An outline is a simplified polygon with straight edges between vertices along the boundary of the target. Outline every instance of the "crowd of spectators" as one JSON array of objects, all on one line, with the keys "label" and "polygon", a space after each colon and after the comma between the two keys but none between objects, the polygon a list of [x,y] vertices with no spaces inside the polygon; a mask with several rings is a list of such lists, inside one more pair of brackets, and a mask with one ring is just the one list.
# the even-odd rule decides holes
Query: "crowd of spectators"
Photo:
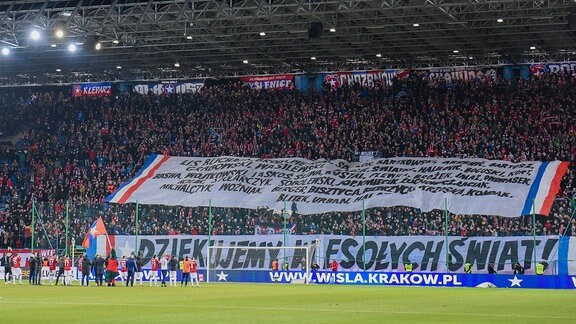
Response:
[{"label": "crowd of spectators", "polygon": [[[418,157],[473,157],[514,161],[551,160],[576,161],[576,78],[567,74],[547,74],[537,78],[513,82],[498,80],[453,81],[429,80],[415,74],[389,85],[379,83],[371,87],[354,84],[306,95],[294,89],[272,90],[254,90],[237,83],[205,87],[200,93],[165,96],[129,94],[111,98],[73,98],[61,93],[43,93],[21,98],[5,94],[0,97],[1,111],[0,124],[15,140],[0,145],[0,248],[30,246],[32,209],[37,217],[35,227],[36,243],[42,247],[63,245],[67,212],[70,236],[80,242],[92,222],[99,216],[103,217],[110,234],[134,234],[136,215],[134,205],[121,206],[104,204],[105,197],[136,172],[150,153],[159,153],[180,156],[298,157],[354,160],[356,151],[379,151],[385,157],[407,156]],[[443,211],[423,213],[410,207],[369,209],[366,213],[366,235],[445,235],[445,220]],[[208,208],[141,206],[139,210],[139,230],[142,235],[208,234]],[[449,215],[448,235],[480,236],[532,235],[531,217],[505,218],[485,215],[471,216]],[[284,227],[283,215],[269,210],[229,209],[214,209],[212,234],[255,234],[259,226],[275,230]],[[331,213],[309,216],[291,214],[287,223],[292,232],[300,234],[334,234],[357,235],[362,233],[361,212],[348,213]],[[575,196],[575,170],[572,166],[563,180],[560,193],[549,218],[537,216],[537,235],[571,234],[576,232],[576,221],[569,222],[574,208],[568,199]]]}]

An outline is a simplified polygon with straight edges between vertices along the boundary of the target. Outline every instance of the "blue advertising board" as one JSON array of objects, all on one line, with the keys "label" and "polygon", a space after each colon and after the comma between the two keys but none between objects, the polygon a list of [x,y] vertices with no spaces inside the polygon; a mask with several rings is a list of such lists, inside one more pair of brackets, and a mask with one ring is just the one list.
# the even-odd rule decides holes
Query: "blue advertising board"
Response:
[{"label": "blue advertising board", "polygon": [[478,287],[523,288],[569,289],[576,289],[576,276],[548,275],[527,275],[493,274],[431,273],[379,272],[331,272],[325,271],[311,272],[309,279],[303,271],[255,271],[235,270],[231,271],[217,270],[209,277],[215,282],[249,282],[272,283],[289,283],[297,281],[308,281],[314,284],[331,284],[393,286],[425,286],[448,287]]},{"label": "blue advertising board", "polygon": [[[540,275],[480,274],[445,273],[427,273],[415,272],[411,273],[401,272],[354,272],[342,271],[336,272],[324,271],[310,272],[309,277],[302,271],[241,270],[210,270],[210,282],[219,283],[265,283],[286,284],[299,282],[303,283],[308,282],[312,284],[362,285],[379,286],[409,286],[432,287],[482,287],[505,288],[554,289],[576,289],[576,275]],[[144,269],[143,274],[143,281],[148,282],[154,273],[150,270]],[[198,270],[198,277],[201,282],[206,282],[206,270]],[[178,271],[177,282],[181,281],[181,271]],[[77,272],[75,278],[80,280],[81,274]],[[161,282],[161,275],[159,271],[156,276]],[[89,279],[94,280],[93,273]]]}]

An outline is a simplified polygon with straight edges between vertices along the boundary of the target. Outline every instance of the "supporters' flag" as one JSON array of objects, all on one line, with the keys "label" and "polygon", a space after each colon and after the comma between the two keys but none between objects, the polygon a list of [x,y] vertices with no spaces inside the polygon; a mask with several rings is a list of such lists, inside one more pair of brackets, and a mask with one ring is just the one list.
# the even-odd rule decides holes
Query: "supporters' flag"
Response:
[{"label": "supporters' flag", "polygon": [[104,235],[104,236],[108,236],[105,226],[103,222],[102,217],[99,217],[92,225],[89,230],[84,239],[82,245],[84,247],[89,248],[94,240],[99,236]]},{"label": "supporters' flag", "polygon": [[522,215],[528,215],[533,212],[540,215],[548,216],[555,198],[560,189],[561,180],[567,171],[569,166],[569,162],[551,161],[553,162],[545,162],[541,164],[538,170],[536,178],[530,189],[524,208]]}]

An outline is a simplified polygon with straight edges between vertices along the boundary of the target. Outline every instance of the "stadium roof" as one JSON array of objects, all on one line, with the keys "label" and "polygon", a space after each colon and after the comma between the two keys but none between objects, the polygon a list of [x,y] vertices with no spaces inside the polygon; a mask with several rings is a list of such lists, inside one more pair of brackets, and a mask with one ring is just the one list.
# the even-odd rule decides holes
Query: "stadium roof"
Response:
[{"label": "stadium roof", "polygon": [[[46,74],[61,69],[62,73],[77,72],[100,73],[107,71],[119,72],[118,66],[122,66],[122,73],[154,77],[168,71],[184,77],[294,72],[308,72],[352,69],[468,65],[483,65],[522,62],[564,61],[576,58],[576,32],[568,26],[568,16],[576,5],[575,0],[543,0],[535,1],[513,0],[377,0],[373,1],[341,0],[104,0],[49,1],[17,0],[0,2],[0,47],[10,48],[10,55],[0,56],[0,76],[17,73]],[[310,38],[311,23],[322,23],[323,36]],[[40,39],[33,41],[29,36],[33,28],[40,32]],[[79,49],[72,54],[68,51],[69,43],[75,43]],[[61,39],[54,35],[59,28],[65,33]],[[101,42],[102,49],[97,51],[92,48],[96,42]]]}]

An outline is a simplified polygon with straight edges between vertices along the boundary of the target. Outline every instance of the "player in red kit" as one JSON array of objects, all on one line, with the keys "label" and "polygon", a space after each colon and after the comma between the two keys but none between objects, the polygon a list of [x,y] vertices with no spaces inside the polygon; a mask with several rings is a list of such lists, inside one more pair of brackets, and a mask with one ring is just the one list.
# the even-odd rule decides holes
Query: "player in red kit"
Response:
[{"label": "player in red kit", "polygon": [[158,286],[158,275],[159,265],[159,261],[156,255],[154,255],[150,262],[151,264],[150,282],[149,283],[151,287],[152,285],[153,280],[156,286]]},{"label": "player in red kit", "polygon": [[338,262],[334,259],[330,264],[330,270],[334,272],[338,270],[338,266],[339,266]]},{"label": "player in red kit", "polygon": [[49,283],[51,286],[54,282],[56,275],[56,268],[57,262],[56,257],[57,256],[53,255],[49,258],[48,262],[49,272]]},{"label": "player in red kit", "polygon": [[12,274],[13,284],[16,284],[16,279],[18,278],[20,286],[21,285],[23,284],[22,279],[21,258],[19,254],[15,252],[12,258],[12,266],[13,266],[12,270]]},{"label": "player in red kit", "polygon": [[[334,259],[329,265],[330,268],[332,272],[336,272],[338,269],[338,262]],[[330,276],[330,280],[329,282],[330,284],[334,284],[336,279],[335,276],[336,276],[335,274],[332,276]]]},{"label": "player in red kit", "polygon": [[199,282],[197,270],[197,262],[195,258],[192,258],[191,263],[190,271],[191,281],[191,285],[193,288],[194,284],[194,280],[196,280],[196,286],[199,287],[200,287]]},{"label": "player in red kit", "polygon": [[70,256],[66,255],[64,261],[64,284],[67,285],[71,285],[72,283],[72,275],[73,277],[72,270],[72,260],[68,257]]}]

